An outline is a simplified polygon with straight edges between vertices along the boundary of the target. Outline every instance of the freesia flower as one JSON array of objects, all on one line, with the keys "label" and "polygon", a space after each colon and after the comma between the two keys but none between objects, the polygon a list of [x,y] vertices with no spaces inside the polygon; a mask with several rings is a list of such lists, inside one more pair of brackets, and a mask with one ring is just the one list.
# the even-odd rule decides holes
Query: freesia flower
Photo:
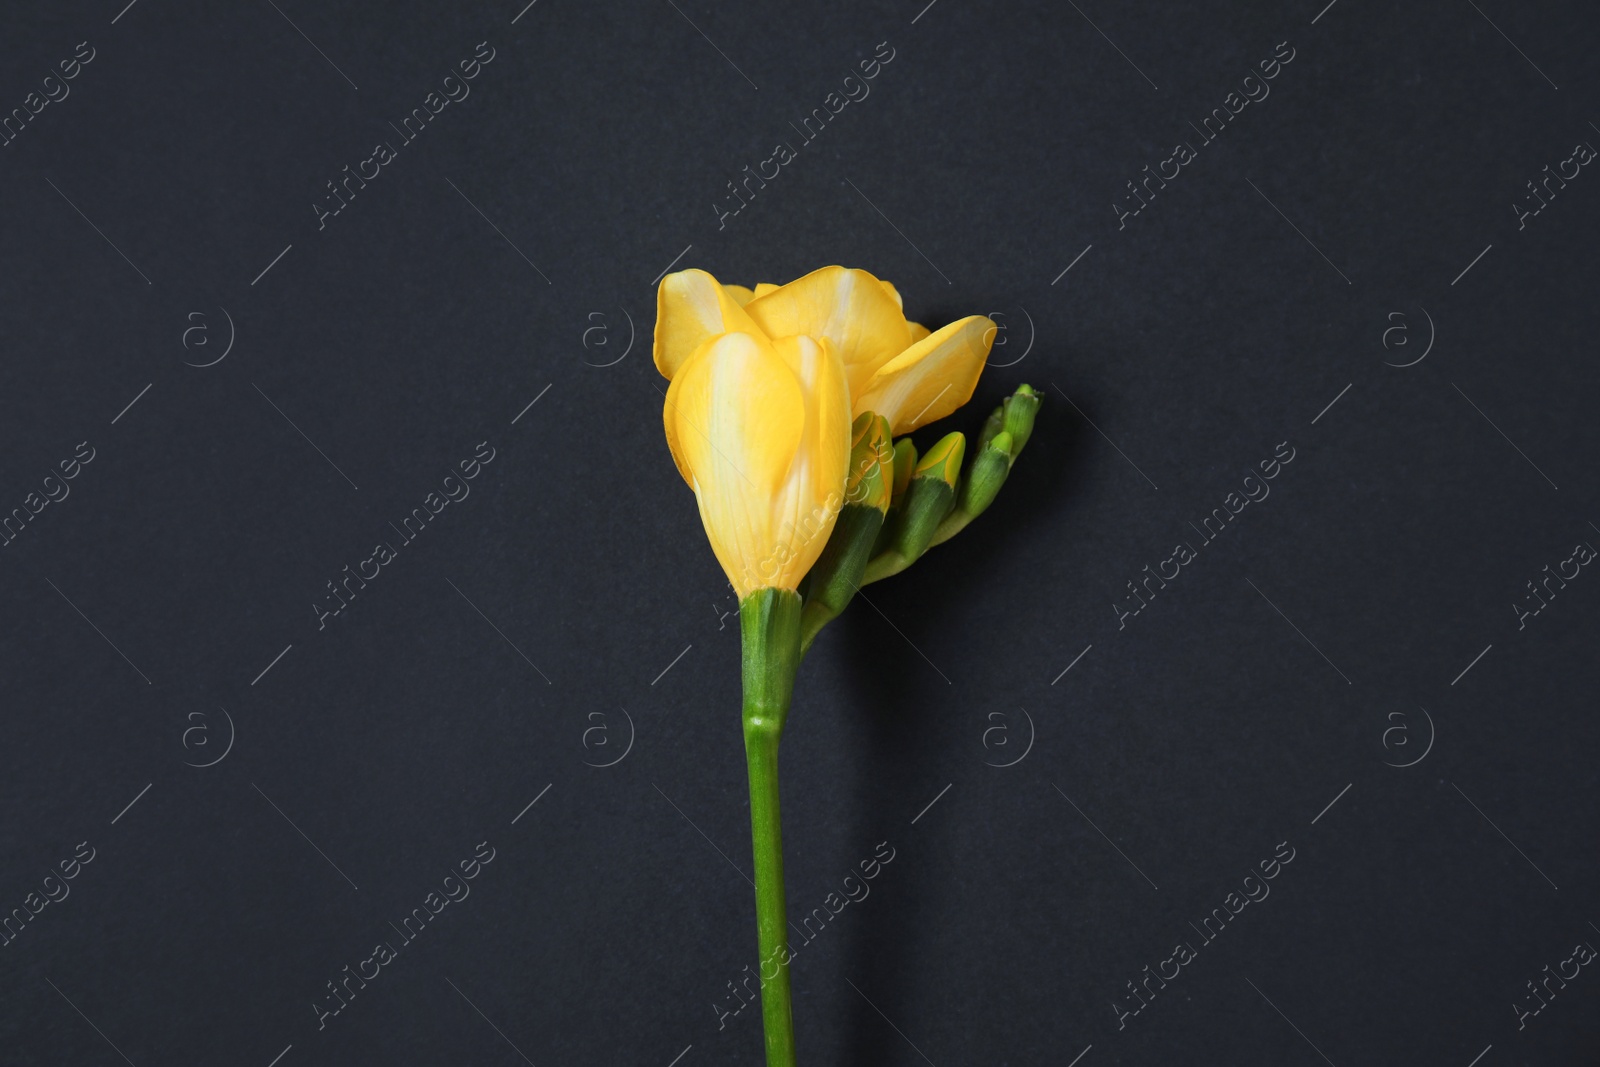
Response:
[{"label": "freesia flower", "polygon": [[867,272],[831,265],[785,285],[726,286],[704,271],[692,269],[665,276],[659,287],[653,359],[669,383],[663,416],[667,441],[678,470],[694,492],[711,545],[739,597],[743,685],[743,729],[748,768],[764,1037],[768,1067],[795,1067],[777,769],[778,749],[800,662],[817,631],[844,608],[861,584],[904,571],[924,550],[958,532],[991,502],[1030,432],[1040,398],[1025,384],[989,417],[966,475],[964,434],[951,432],[919,460],[906,433],[951,413],[971,398],[997,329],[991,319],[972,315],[933,332],[905,318],[898,290]]}]

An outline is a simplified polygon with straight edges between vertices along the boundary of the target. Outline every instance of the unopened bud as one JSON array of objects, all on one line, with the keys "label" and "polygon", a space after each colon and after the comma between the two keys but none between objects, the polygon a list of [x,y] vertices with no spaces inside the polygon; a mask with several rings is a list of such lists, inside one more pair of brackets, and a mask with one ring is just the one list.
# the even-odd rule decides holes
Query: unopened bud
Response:
[{"label": "unopened bud", "polygon": [[877,510],[881,514],[886,512],[890,504],[896,454],[892,444],[889,424],[885,418],[867,411],[857,418],[852,426],[852,446],[845,493],[846,502]]}]

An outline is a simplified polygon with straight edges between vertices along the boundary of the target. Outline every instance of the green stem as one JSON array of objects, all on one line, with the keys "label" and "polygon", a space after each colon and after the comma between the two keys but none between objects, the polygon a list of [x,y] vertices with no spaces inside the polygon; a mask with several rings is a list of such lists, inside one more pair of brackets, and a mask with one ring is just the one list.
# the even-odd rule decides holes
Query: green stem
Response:
[{"label": "green stem", "polygon": [[748,768],[763,1020],[767,1067],[796,1067],[791,1001],[778,777],[778,748],[792,696],[795,675],[800,657],[802,601],[796,592],[769,588],[750,593],[741,603],[743,694],[743,728]]}]

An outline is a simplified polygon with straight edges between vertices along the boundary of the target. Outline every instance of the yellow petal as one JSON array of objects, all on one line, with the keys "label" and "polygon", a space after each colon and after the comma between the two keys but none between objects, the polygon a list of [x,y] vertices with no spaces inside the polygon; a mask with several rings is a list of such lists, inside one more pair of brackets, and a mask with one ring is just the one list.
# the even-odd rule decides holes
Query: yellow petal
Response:
[{"label": "yellow petal", "polygon": [[805,337],[789,338],[775,344],[757,336],[730,333],[703,343],[680,367],[669,388],[663,417],[668,443],[681,472],[696,494],[702,519],[714,551],[740,597],[763,587],[794,589],[824,548],[840,507],[849,451],[849,401],[841,364],[828,343]]},{"label": "yellow petal", "polygon": [[653,350],[655,364],[662,375],[671,379],[686,360],[705,341],[720,334],[736,332],[760,336],[761,331],[744,312],[739,303],[712,275],[702,270],[691,269],[664,276],[658,289],[657,314]]},{"label": "yellow petal", "polygon": [[910,332],[896,300],[879,280],[865,271],[830,265],[767,293],[757,295],[744,310],[770,338],[804,335],[829,339],[841,359],[852,393],[864,385],[876,369],[911,344]]},{"label": "yellow petal", "polygon": [[911,343],[914,344],[927,337],[931,331],[926,327],[918,323],[908,321],[908,326],[910,330]]},{"label": "yellow petal", "polygon": [[897,307],[903,311],[903,298],[895,286],[891,283],[885,280],[880,279],[879,282],[894,300]]},{"label": "yellow petal", "polygon": [[668,445],[692,489],[725,480],[740,483],[748,493],[772,495],[786,475],[805,426],[805,399],[795,374],[764,338],[735,332],[709,339],[686,360],[668,388],[664,416]]},{"label": "yellow petal", "polygon": [[969,316],[928,335],[882,366],[860,392],[853,392],[855,413],[874,411],[888,419],[896,437],[948,415],[970,399],[987,358],[996,330],[995,324],[985,316]]},{"label": "yellow petal", "polygon": [[758,283],[755,287],[753,291],[755,297],[760,297],[777,290],[780,287],[774,283]]},{"label": "yellow petal", "polygon": [[789,476],[808,515],[817,515],[824,511],[836,512],[841,503],[848,470],[852,436],[849,394],[841,359],[829,340],[800,336],[777,340],[774,346],[799,379],[806,401],[806,427]]},{"label": "yellow petal", "polygon": [[732,284],[724,283],[723,288],[735,301],[741,308],[753,298],[754,294],[752,290],[743,286]]}]

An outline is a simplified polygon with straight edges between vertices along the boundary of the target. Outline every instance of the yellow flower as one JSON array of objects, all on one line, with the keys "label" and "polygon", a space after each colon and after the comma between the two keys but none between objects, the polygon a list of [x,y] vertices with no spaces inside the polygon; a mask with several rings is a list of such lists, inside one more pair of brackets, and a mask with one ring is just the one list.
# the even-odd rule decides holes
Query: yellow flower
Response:
[{"label": "yellow flower", "polygon": [[946,416],[971,398],[996,330],[988,318],[973,315],[934,332],[905,319],[898,291],[866,271],[830,266],[785,285],[726,286],[704,271],[692,269],[665,276],[659,287],[653,359],[670,382],[663,416],[669,445],[680,472],[694,491],[712,547],[740,598],[759,588],[794,589],[822,552],[844,499],[854,418],[869,413],[882,417],[896,436]]},{"label": "yellow flower", "polygon": [[794,590],[825,547],[842,503],[851,443],[848,393],[839,357],[828,341],[799,336],[771,341],[759,333],[730,332],[708,337],[678,366],[667,393],[663,417],[668,444],[681,474],[696,494],[702,520],[715,553],[740,599],[762,587]]},{"label": "yellow flower", "polygon": [[704,271],[688,270],[666,276],[659,287],[654,356],[659,371],[671,380],[682,363],[706,339],[727,332],[759,334],[772,340],[802,335],[831,342],[843,364],[850,391],[852,416],[871,411],[886,418],[895,437],[946,416],[970,400],[997,330],[986,316],[969,316],[933,332],[904,318],[901,298],[894,286],[863,270],[829,266],[780,287],[764,282],[753,289],[721,283]]}]

